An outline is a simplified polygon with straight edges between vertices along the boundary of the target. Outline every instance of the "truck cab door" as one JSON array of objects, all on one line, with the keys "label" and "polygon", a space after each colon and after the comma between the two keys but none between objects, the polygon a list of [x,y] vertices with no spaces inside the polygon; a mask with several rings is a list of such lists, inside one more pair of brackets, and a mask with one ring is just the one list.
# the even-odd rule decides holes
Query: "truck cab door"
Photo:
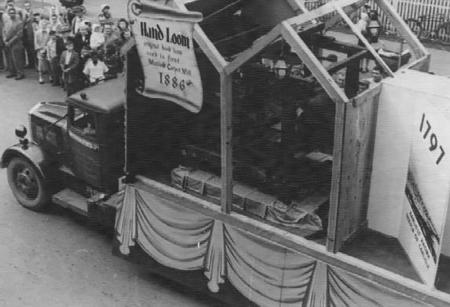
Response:
[{"label": "truck cab door", "polygon": [[98,115],[94,112],[82,109],[76,106],[69,106],[68,135],[68,143],[69,147],[68,154],[68,160],[72,171],[76,176],[79,179],[95,187],[101,187],[101,171],[100,148],[98,134]]}]

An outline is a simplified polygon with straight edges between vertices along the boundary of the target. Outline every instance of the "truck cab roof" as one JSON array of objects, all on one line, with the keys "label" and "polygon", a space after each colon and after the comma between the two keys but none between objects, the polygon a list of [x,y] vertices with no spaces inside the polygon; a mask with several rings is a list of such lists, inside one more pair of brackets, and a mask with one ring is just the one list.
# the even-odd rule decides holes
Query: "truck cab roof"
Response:
[{"label": "truck cab roof", "polygon": [[119,78],[107,81],[101,84],[87,88],[72,95],[68,99],[68,103],[96,112],[108,114],[119,110],[123,108],[125,104],[125,81],[123,77],[119,77]]}]

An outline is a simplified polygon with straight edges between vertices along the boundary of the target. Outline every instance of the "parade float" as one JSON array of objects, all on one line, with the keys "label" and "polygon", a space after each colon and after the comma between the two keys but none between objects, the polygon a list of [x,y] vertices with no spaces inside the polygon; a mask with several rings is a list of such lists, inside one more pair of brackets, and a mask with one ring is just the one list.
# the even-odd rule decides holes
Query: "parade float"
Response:
[{"label": "parade float", "polygon": [[[377,47],[358,31],[352,19],[365,2],[356,0],[331,1],[310,12],[297,0],[194,1],[186,4],[176,1],[133,1],[129,1],[129,16],[135,38],[122,49],[126,62],[126,78],[107,82],[71,96],[66,103],[41,103],[30,111],[32,141],[27,141],[25,128],[16,130],[21,143],[8,149],[2,158],[12,190],[20,204],[38,211],[50,197],[55,203],[91,217],[114,220],[115,252],[171,279],[235,305],[289,306],[446,306],[450,303],[449,262],[450,238],[446,231],[449,180],[446,125],[449,113],[445,106],[450,98],[450,81],[428,73],[430,55],[386,0],[374,1],[405,41],[398,50]],[[360,72],[361,59],[374,61],[385,78],[379,83]],[[341,40],[331,31],[339,22],[351,30],[353,41]]]}]

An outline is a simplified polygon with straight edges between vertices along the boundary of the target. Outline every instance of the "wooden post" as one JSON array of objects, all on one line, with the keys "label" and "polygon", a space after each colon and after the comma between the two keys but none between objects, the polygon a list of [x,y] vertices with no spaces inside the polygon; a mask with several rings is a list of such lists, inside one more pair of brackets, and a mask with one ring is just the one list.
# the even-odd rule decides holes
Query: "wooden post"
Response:
[{"label": "wooden post", "polygon": [[221,204],[222,212],[230,214],[232,202],[233,167],[232,160],[233,162],[232,153],[232,76],[227,74],[222,71],[220,74],[221,86],[220,100],[221,110],[221,182],[222,186],[221,193]]},{"label": "wooden post", "polygon": [[333,152],[333,156],[332,179],[330,197],[330,204],[328,216],[328,230],[326,246],[327,250],[331,252],[338,252],[342,242],[337,242],[337,237],[338,233],[337,229],[338,225],[340,204],[339,204],[341,184],[343,149],[345,130],[345,117],[347,104],[339,103],[336,104],[335,125]]},{"label": "wooden post", "polygon": [[[345,92],[347,96],[347,97],[352,98],[356,96],[358,92],[359,86],[359,76],[360,60],[353,60],[355,61],[350,61],[347,66],[346,72],[345,85]],[[358,53],[353,51],[347,54],[348,58],[349,58]]]}]

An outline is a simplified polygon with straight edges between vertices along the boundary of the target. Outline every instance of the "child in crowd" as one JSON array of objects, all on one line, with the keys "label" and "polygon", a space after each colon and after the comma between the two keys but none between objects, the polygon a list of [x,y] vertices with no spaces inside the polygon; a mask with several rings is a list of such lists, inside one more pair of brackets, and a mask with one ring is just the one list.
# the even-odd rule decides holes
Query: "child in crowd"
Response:
[{"label": "child in crowd", "polygon": [[68,97],[74,93],[79,89],[79,85],[80,79],[78,66],[80,61],[79,54],[74,51],[74,45],[73,38],[69,37],[65,44],[66,50],[62,54],[60,58],[60,65],[62,72],[62,78]]}]

